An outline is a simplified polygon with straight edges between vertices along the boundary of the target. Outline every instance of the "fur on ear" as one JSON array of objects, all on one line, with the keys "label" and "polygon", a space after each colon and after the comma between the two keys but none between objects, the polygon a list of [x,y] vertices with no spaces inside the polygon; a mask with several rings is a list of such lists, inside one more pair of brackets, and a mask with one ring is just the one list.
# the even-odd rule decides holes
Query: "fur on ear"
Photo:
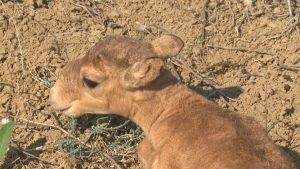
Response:
[{"label": "fur on ear", "polygon": [[157,78],[158,78],[164,65],[164,63],[162,59],[158,58],[147,58],[135,63],[126,71],[122,77],[121,82],[125,88],[130,89],[134,89],[145,86],[149,84]]},{"label": "fur on ear", "polygon": [[159,57],[163,60],[174,57],[180,52],[184,45],[183,41],[178,37],[170,34],[169,34],[157,39],[156,39],[151,42],[153,49],[158,56]]}]

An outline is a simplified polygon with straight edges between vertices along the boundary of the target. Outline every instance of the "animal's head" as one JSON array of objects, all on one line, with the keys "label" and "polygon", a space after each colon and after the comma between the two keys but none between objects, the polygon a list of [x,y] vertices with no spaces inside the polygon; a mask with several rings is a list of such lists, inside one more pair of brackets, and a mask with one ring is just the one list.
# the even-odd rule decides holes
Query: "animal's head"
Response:
[{"label": "animal's head", "polygon": [[173,35],[166,35],[149,43],[135,40],[125,36],[114,36],[99,42],[87,52],[86,56],[80,59],[68,63],[61,71],[59,79],[51,90],[50,97],[50,103],[55,109],[60,110],[66,115],[76,117],[86,113],[108,114],[112,113],[116,113],[114,107],[116,102],[122,105],[126,104],[126,97],[128,97],[128,93],[136,91],[151,85],[161,74],[165,59],[173,57],[177,55],[183,47],[183,43],[181,39]]}]

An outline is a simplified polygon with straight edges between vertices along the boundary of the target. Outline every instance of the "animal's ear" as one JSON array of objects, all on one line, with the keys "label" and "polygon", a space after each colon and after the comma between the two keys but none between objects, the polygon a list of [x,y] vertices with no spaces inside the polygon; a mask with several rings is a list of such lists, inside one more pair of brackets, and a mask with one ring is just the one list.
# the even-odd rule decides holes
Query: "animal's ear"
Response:
[{"label": "animal's ear", "polygon": [[170,34],[169,34],[157,39],[156,39],[151,42],[151,44],[155,52],[161,59],[165,60],[169,58],[175,57],[180,52],[184,45],[183,41],[178,37]]},{"label": "animal's ear", "polygon": [[147,58],[135,63],[124,72],[121,79],[121,84],[127,89],[134,89],[145,86],[152,82],[153,81],[160,75],[162,67],[164,66],[164,63],[162,59],[158,58]]}]

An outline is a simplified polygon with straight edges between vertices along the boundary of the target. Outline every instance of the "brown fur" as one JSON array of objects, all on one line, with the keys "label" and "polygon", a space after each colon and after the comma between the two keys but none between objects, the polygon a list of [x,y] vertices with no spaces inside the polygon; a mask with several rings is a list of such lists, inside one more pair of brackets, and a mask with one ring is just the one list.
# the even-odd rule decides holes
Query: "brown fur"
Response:
[{"label": "brown fur", "polygon": [[139,125],[145,132],[147,136],[139,145],[139,157],[145,168],[166,169],[192,169],[196,168],[211,169],[296,169],[289,156],[269,139],[264,129],[252,118],[223,109],[204,97],[197,94],[184,85],[179,83],[176,79],[167,69],[163,68],[163,60],[177,55],[183,46],[183,42],[179,38],[172,35],[167,35],[149,43],[135,40],[122,36],[116,36],[98,42],[83,58],[71,62],[64,67],[58,80],[50,94],[50,102],[54,108],[69,116],[77,117],[86,113],[108,114],[112,113],[128,117]]}]

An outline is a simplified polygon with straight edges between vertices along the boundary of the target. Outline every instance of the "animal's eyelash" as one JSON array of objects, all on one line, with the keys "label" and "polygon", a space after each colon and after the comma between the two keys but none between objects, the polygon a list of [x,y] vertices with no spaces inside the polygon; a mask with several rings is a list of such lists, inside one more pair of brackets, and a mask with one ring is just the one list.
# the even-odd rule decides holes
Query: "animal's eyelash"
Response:
[{"label": "animal's eyelash", "polygon": [[85,77],[84,76],[83,81],[84,85],[91,89],[96,88],[94,87],[98,86],[99,83],[96,82],[89,79]]}]

